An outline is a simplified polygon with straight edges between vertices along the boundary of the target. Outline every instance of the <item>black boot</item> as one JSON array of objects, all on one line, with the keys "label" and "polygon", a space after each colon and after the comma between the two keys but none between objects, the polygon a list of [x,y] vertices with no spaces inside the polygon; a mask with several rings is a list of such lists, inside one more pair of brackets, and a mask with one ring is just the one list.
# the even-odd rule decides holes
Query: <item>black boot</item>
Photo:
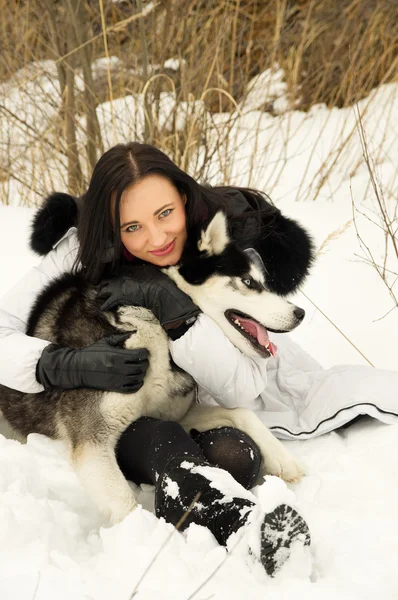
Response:
[{"label": "black boot", "polygon": [[[230,474],[207,463],[199,458],[183,456],[174,458],[168,462],[163,472],[158,478],[155,489],[155,503],[156,515],[177,526],[182,531],[192,523],[207,527],[213,534],[219,543],[225,546],[232,534],[252,528],[248,539],[253,539],[253,532],[256,537],[256,546],[260,538],[260,554],[253,550],[248,542],[248,552],[256,555],[263,565],[267,573],[272,576],[277,569],[288,559],[290,545],[298,540],[304,546],[310,545],[310,534],[305,522],[294,509],[285,504],[281,504],[272,511],[264,515],[255,501],[255,497],[232,478]],[[253,516],[258,513],[261,517],[260,522],[255,522]]]}]

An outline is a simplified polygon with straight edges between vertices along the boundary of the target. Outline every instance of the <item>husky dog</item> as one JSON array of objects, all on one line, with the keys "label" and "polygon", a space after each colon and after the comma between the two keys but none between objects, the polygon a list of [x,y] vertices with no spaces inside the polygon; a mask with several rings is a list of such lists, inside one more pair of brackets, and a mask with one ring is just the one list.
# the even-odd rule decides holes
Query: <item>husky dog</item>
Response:
[{"label": "husky dog", "polygon": [[[262,458],[262,473],[278,475],[287,481],[297,481],[303,474],[295,460],[252,411],[242,408],[229,409],[195,404],[195,383],[189,375],[175,367],[170,359],[167,335],[151,312],[137,307],[123,306],[112,312],[102,312],[96,302],[96,289],[77,275],[67,274],[51,283],[40,295],[30,315],[27,334],[61,345],[81,349],[108,335],[122,331],[132,334],[123,344],[125,348],[147,347],[151,356],[143,387],[133,395],[87,389],[45,391],[30,395],[0,386],[0,408],[11,426],[24,437],[34,432],[67,442],[72,463],[91,497],[113,524],[120,521],[138,505],[133,492],[118,466],[115,455],[115,447],[123,431],[134,421],[143,416],[179,422],[188,432],[194,428],[199,431],[230,425],[247,433],[259,447]],[[165,273],[207,314],[218,324],[233,344],[245,355],[268,357],[276,352],[269,339],[267,331],[284,332],[294,329],[302,320],[305,311],[267,290],[266,277],[261,259],[254,251],[243,251],[229,239],[225,214],[218,212],[202,232],[199,240],[189,248],[180,265],[164,269]]]}]

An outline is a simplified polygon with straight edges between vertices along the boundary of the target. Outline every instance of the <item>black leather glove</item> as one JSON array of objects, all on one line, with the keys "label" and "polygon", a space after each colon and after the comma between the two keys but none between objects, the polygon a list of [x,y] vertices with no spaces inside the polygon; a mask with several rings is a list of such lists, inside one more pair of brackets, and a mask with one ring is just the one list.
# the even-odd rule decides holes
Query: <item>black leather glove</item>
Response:
[{"label": "black leather glove", "polygon": [[133,349],[126,349],[120,346],[132,334],[126,333],[114,334],[100,340],[85,348],[76,350],[68,347],[61,347],[55,344],[48,345],[44,350],[37,364],[36,377],[47,391],[56,388],[63,389],[89,388],[122,393],[135,393],[142,387],[145,374],[149,364],[147,358],[149,353],[145,348]]},{"label": "black leather glove", "polygon": [[176,339],[185,333],[190,326],[194,323],[201,310],[192,301],[189,296],[182,292],[170,278],[152,265],[140,265],[138,266],[130,267],[121,275],[115,278],[104,280],[98,287],[97,301],[101,304],[101,309],[105,311],[110,310],[122,305],[143,307],[151,310],[172,339]]}]

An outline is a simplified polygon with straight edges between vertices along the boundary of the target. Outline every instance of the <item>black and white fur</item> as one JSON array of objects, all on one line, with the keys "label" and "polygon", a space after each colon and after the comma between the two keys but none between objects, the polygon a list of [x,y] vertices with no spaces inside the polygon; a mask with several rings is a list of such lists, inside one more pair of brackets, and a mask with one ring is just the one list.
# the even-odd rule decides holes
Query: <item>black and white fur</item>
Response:
[{"label": "black and white fur", "polygon": [[[0,408],[11,426],[24,437],[33,432],[64,440],[68,444],[71,460],[89,494],[113,524],[120,521],[137,506],[135,495],[119,469],[115,456],[115,446],[121,434],[130,423],[142,416],[177,421],[188,431],[194,428],[201,432],[218,426],[233,426],[245,432],[258,444],[262,457],[262,472],[280,476],[287,481],[297,481],[303,474],[295,460],[252,411],[244,408],[228,409],[197,404],[194,400],[195,383],[189,375],[175,368],[170,360],[167,336],[153,315],[145,309],[125,306],[114,312],[102,313],[95,301],[95,289],[78,276],[68,274],[50,284],[39,297],[30,316],[27,333],[60,345],[81,348],[117,331],[129,331],[131,335],[123,345],[127,348],[146,347],[150,353],[149,366],[143,387],[133,397],[125,394],[84,389],[26,394],[0,386]],[[267,355],[267,349],[259,347],[231,316],[231,310],[247,315],[272,331],[291,331],[301,320],[303,311],[267,290],[266,277],[251,254],[241,250],[229,239],[226,218],[218,212],[201,234],[199,240],[188,248],[180,265],[164,270],[191,299],[217,323],[236,347],[247,355]]]}]

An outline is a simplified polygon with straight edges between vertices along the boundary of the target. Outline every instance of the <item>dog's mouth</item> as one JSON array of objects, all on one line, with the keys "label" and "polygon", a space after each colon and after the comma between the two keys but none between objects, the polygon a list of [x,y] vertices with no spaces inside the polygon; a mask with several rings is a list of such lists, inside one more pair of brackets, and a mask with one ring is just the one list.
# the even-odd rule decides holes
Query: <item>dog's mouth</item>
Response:
[{"label": "dog's mouth", "polygon": [[224,315],[230,323],[250,342],[255,349],[265,357],[276,356],[277,350],[276,345],[271,342],[269,338],[267,329],[261,324],[250,316],[235,310],[227,310]]}]

